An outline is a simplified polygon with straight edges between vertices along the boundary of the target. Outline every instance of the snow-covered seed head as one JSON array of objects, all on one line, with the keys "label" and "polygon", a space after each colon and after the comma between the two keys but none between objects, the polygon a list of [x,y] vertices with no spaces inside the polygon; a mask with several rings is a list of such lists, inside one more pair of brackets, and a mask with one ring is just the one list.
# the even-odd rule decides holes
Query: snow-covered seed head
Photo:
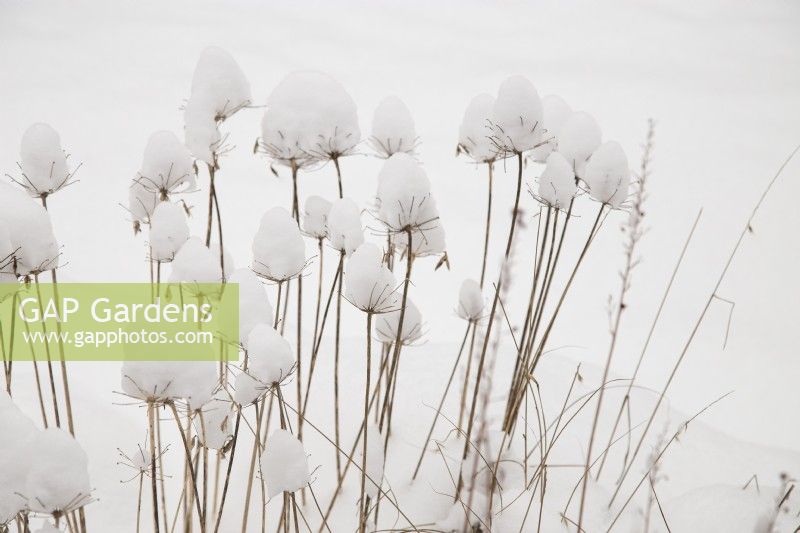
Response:
[{"label": "snow-covered seed head", "polygon": [[160,195],[156,191],[140,182],[138,177],[132,180],[128,192],[128,203],[127,210],[131,216],[134,226],[135,235],[139,232],[142,224],[149,225],[154,211],[160,200]]},{"label": "snow-covered seed head", "polygon": [[0,264],[5,264],[5,273],[15,273],[19,276],[40,273],[58,267],[59,245],[55,237],[49,213],[41,204],[22,191],[6,183],[0,182],[0,223],[4,223],[8,231],[13,258],[8,258],[8,249],[0,259]]},{"label": "snow-covered seed head", "polygon": [[27,499],[28,507],[31,511],[56,515],[74,510],[88,503],[91,498],[91,489],[88,471],[88,457],[76,440],[66,431],[56,428],[48,428],[37,434],[33,448],[29,453],[37,459],[32,462],[27,475],[24,494]]},{"label": "snow-covered seed head", "polygon": [[630,184],[631,176],[626,155],[620,144],[615,141],[608,141],[599,146],[591,156],[586,166],[584,179],[589,189],[590,196],[594,199],[613,208],[619,208],[627,198]]},{"label": "snow-covered seed head", "polygon": [[573,112],[570,106],[558,95],[547,95],[542,99],[543,113],[543,122],[544,130],[542,142],[544,143],[534,149],[531,154],[533,160],[539,162],[545,162],[550,153],[556,150],[562,127],[566,121]]},{"label": "snow-covered seed head", "polygon": [[121,385],[123,393],[132,398],[148,402],[159,403],[182,399],[188,401],[194,408],[198,408],[211,399],[219,381],[215,363],[211,361],[124,361],[121,373]]},{"label": "snow-covered seed head", "polygon": [[396,282],[390,270],[382,264],[383,253],[377,246],[371,243],[362,243],[350,257],[345,266],[345,297],[355,306],[363,311],[371,313],[385,313],[397,308],[398,304],[398,298],[396,292]]},{"label": "snow-covered seed head", "polygon": [[342,198],[334,201],[328,215],[327,224],[327,230],[328,238],[332,247],[348,256],[352,254],[364,241],[363,229],[361,224],[360,215],[360,210],[355,202],[349,198]]},{"label": "snow-covered seed head", "polygon": [[573,112],[564,123],[561,129],[558,144],[558,150],[570,164],[578,177],[583,179],[586,163],[588,159],[601,143],[601,130],[592,116],[584,112]]},{"label": "snow-covered seed head", "polygon": [[[446,239],[445,230],[437,218],[437,225],[431,225],[412,231],[411,236],[411,252],[414,257],[438,256],[446,253]],[[393,240],[393,244],[398,251],[408,253],[408,234],[403,232],[396,234]],[[428,201],[435,206],[434,199],[430,197]]]},{"label": "snow-covered seed head", "polygon": [[232,425],[230,420],[232,415],[232,403],[226,393],[218,392],[210,401],[203,405],[199,416],[195,416],[193,419],[195,430],[202,446],[208,449],[217,450],[223,449],[232,436]]},{"label": "snow-covered seed head", "polygon": [[[262,283],[253,271],[245,268],[237,270],[229,277],[228,282],[239,284],[239,341],[246,350],[248,337],[255,326],[261,323],[272,324],[274,319],[272,306]],[[231,294],[226,291],[224,298]]]},{"label": "snow-covered seed head", "polygon": [[216,165],[216,157],[223,148],[224,141],[218,129],[219,124],[241,109],[249,105],[252,101],[250,85],[236,61],[225,51],[217,47],[207,47],[202,53],[194,72],[190,97],[185,107],[185,140],[193,156],[211,165]]},{"label": "snow-covered seed head", "polygon": [[21,178],[11,178],[24,188],[32,197],[45,197],[52,194],[69,185],[73,175],[70,171],[67,164],[67,156],[62,148],[59,133],[49,125],[44,123],[36,123],[29,127],[22,136],[20,153],[21,159],[20,164]]},{"label": "snow-covered seed head", "polygon": [[472,279],[465,279],[460,287],[457,311],[458,316],[468,321],[473,322],[479,320],[483,314],[485,303],[481,288],[478,282]]},{"label": "snow-covered seed head", "polygon": [[314,71],[299,71],[287,75],[272,92],[267,101],[267,109],[262,120],[261,148],[272,158],[280,163],[302,166],[319,161],[335,159],[352,153],[361,138],[355,102],[340,83],[327,74]]},{"label": "snow-covered seed head", "polygon": [[[420,312],[414,303],[409,298],[406,302],[405,311],[403,317],[402,329],[399,340],[402,345],[409,345],[421,338],[423,333],[422,325],[422,317]],[[400,322],[401,308],[396,310],[380,315],[375,323],[376,336],[381,342],[388,343],[396,342],[398,338],[398,327]]]},{"label": "snow-covered seed head", "polygon": [[309,482],[310,474],[307,455],[302,443],[288,431],[283,429],[276,429],[269,437],[260,464],[262,474],[266,481],[268,492],[268,497],[272,498],[282,492],[295,492],[305,487]]},{"label": "snow-covered seed head", "polygon": [[255,326],[248,336],[247,344],[250,364],[248,368],[248,373],[255,378],[269,387],[281,382],[291,374],[295,361],[289,342],[283,337],[269,324],[262,323]]},{"label": "snow-covered seed head", "polygon": [[305,233],[313,238],[320,239],[327,237],[327,223],[328,215],[331,209],[332,203],[320,196],[312,195],[307,198],[305,204],[302,221],[302,228]]},{"label": "snow-covered seed head", "polygon": [[149,241],[152,259],[161,262],[171,262],[180,249],[189,238],[190,233],[184,209],[179,203],[161,202],[155,209],[151,220],[149,236]]},{"label": "snow-covered seed head", "polygon": [[566,159],[559,152],[553,152],[548,156],[546,166],[539,178],[538,191],[538,198],[548,206],[563,210],[567,210],[571,202],[577,191],[577,186],[574,173],[572,167]]},{"label": "snow-covered seed head", "polygon": [[128,453],[118,448],[118,452],[120,459],[117,464],[127,467],[134,471],[137,478],[141,475],[150,475],[151,471],[151,455],[146,449],[146,445],[144,446],[137,443],[137,447]]},{"label": "snow-covered seed head", "polygon": [[174,256],[171,273],[169,279],[169,283],[210,284],[223,282],[219,256],[206,247],[199,237],[192,237],[185,242]]},{"label": "snow-covered seed head", "polygon": [[305,253],[305,245],[297,223],[286,210],[280,207],[274,207],[264,214],[252,245],[253,258],[252,267],[255,273],[267,279],[278,282],[287,280],[300,274],[306,264]]},{"label": "snow-covered seed head", "polygon": [[463,151],[477,163],[492,162],[497,156],[497,148],[491,139],[493,132],[491,124],[495,99],[492,95],[483,93],[474,97],[466,108],[459,131],[459,148]]},{"label": "snow-covered seed head", "polygon": [[0,221],[0,303],[2,303],[7,297],[15,292],[16,288],[13,284],[17,284],[17,276],[15,270],[15,249],[11,238],[11,234],[7,223]]},{"label": "snow-covered seed head", "polygon": [[500,86],[497,97],[493,105],[491,121],[493,130],[492,141],[499,152],[515,154],[533,149],[542,138],[543,128],[542,122],[543,114],[541,101],[534,85],[524,76],[516,75],[505,80]]},{"label": "snow-covered seed head", "polygon": [[402,100],[396,96],[388,96],[381,101],[374,111],[370,143],[379,157],[388,158],[397,153],[404,153],[413,155],[418,144],[418,139],[413,118],[409,110]]},{"label": "snow-covered seed head", "polygon": [[10,437],[0,439],[0,526],[14,519],[19,512],[25,509],[27,504],[24,496],[26,492],[26,478],[32,463],[36,458],[31,452],[40,433],[29,418],[13,403],[7,392],[3,389],[0,393],[0,424],[4,435]]},{"label": "snow-covered seed head", "polygon": [[396,153],[386,160],[378,176],[378,217],[385,225],[389,232],[404,232],[417,230],[424,231],[429,230],[439,225],[439,217],[435,202],[431,202],[430,183],[424,170],[414,158],[405,153]]},{"label": "snow-covered seed head", "polygon": [[190,192],[196,190],[196,179],[192,157],[188,149],[179,140],[175,134],[169,131],[157,131],[150,136],[144,152],[141,168],[136,179],[143,187],[152,192],[156,192],[161,200],[167,200],[171,194]]}]

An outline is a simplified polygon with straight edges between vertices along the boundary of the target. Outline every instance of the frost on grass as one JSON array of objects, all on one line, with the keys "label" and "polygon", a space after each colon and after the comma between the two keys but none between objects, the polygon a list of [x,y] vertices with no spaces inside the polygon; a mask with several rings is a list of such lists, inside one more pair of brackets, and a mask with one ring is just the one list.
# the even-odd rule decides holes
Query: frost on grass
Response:
[{"label": "frost on grass", "polygon": [[[409,345],[421,338],[423,331],[422,317],[420,311],[412,301],[407,299],[402,325],[402,330],[399,336],[400,343],[404,345]],[[380,315],[375,322],[375,328],[377,337],[381,342],[388,343],[394,343],[398,338],[398,326],[400,322],[401,309],[397,309]]]},{"label": "frost on grass", "polygon": [[297,224],[288,211],[280,207],[274,207],[266,212],[262,217],[259,228],[254,238],[252,246],[253,260],[252,267],[255,273],[267,279],[275,281],[284,281],[300,274],[306,263],[305,252],[305,244]]},{"label": "frost on grass", "polygon": [[176,135],[169,131],[157,131],[151,135],[145,149],[141,167],[136,180],[148,190],[158,193],[160,199],[165,200],[172,194],[192,191],[196,189],[196,179],[191,154],[184,144],[180,142]]},{"label": "frost on grass", "polygon": [[534,148],[541,139],[543,130],[542,119],[543,114],[541,101],[535,87],[527,78],[517,75],[506,79],[501,85],[492,109],[493,142],[498,150],[507,153],[520,153]]},{"label": "frost on grass", "polygon": [[545,168],[539,178],[538,191],[537,190],[539,199],[549,206],[564,210],[568,209],[573,198],[577,192],[577,186],[575,180],[575,175],[569,162],[565,159],[563,155],[557,152],[553,152],[548,156]]},{"label": "frost on grass", "polygon": [[207,47],[202,53],[194,72],[190,97],[186,105],[184,114],[186,143],[194,157],[212,165],[216,163],[214,157],[222,142],[222,137],[218,129],[219,124],[244,107],[250,104],[252,100],[250,86],[238,64],[225,50],[217,47]]},{"label": "frost on grass", "polygon": [[545,162],[550,153],[557,149],[561,131],[566,121],[573,112],[570,106],[558,95],[547,95],[542,99],[544,132],[543,137],[544,144],[535,148],[531,153],[532,160],[539,162]]},{"label": "frost on grass", "polygon": [[289,432],[283,429],[277,429],[270,435],[260,464],[262,473],[266,481],[269,499],[283,492],[294,492],[306,486],[309,482],[310,474],[307,455],[302,443]]},{"label": "frost on grass", "polygon": [[364,243],[358,247],[348,260],[345,267],[345,297],[355,306],[363,311],[375,313],[385,313],[398,307],[398,297],[396,293],[396,282],[392,272],[382,263],[383,253],[374,243]]},{"label": "frost on grass", "polygon": [[262,323],[255,326],[251,331],[247,339],[248,355],[248,369],[237,376],[235,384],[236,390],[234,397],[235,401],[242,405],[250,405],[262,396],[266,391],[286,378],[291,374],[295,361],[289,342],[284,338],[270,325]]},{"label": "frost on grass", "polygon": [[55,268],[58,262],[59,246],[54,234],[49,214],[37,201],[10,185],[0,182],[0,223],[4,223],[8,231],[16,265],[16,271],[19,275],[36,274]]},{"label": "frost on grass", "polygon": [[594,151],[586,165],[584,180],[588,187],[591,198],[615,208],[620,208],[627,197],[631,176],[626,155],[620,144],[615,141],[607,141]]},{"label": "frost on grass", "polygon": [[328,217],[332,206],[331,202],[319,196],[313,195],[307,198],[305,204],[302,220],[302,229],[308,235],[314,238],[321,239],[327,237],[328,233]]},{"label": "frost on grass", "polygon": [[299,71],[287,75],[271,93],[267,101],[267,109],[262,120],[262,146],[269,156],[281,163],[289,164],[293,161],[299,166],[319,160],[335,159],[351,153],[361,139],[355,102],[339,82],[327,74],[314,71]]},{"label": "frost on grass", "polygon": [[341,198],[333,202],[327,217],[327,233],[331,246],[335,249],[349,256],[364,242],[364,234],[360,217],[361,211],[355,202],[349,198]]},{"label": "frost on grass", "polygon": [[418,143],[418,139],[413,118],[409,110],[402,100],[396,96],[390,96],[383,99],[375,110],[373,117],[370,142],[374,150],[382,157],[388,158],[397,153],[402,153],[413,155]]},{"label": "frost on grass", "polygon": [[492,95],[484,93],[474,97],[466,108],[459,130],[459,147],[477,163],[492,162],[497,156],[497,148],[490,138],[492,134],[491,122],[495,99]]},{"label": "frost on grass", "polygon": [[558,150],[570,164],[578,177],[583,178],[586,163],[588,159],[601,143],[601,130],[592,116],[584,112],[575,112],[570,115],[561,128],[558,146]]},{"label": "frost on grass", "polygon": [[180,249],[189,238],[190,232],[183,207],[179,203],[161,202],[154,211],[151,221],[149,236],[149,241],[152,259],[161,262],[169,262],[173,260]]},{"label": "frost on grass", "polygon": [[233,272],[227,282],[239,284],[239,341],[246,350],[247,348],[247,340],[250,333],[258,323],[273,324],[273,310],[267,293],[262,283],[251,269],[240,269]]},{"label": "frost on grass", "polygon": [[26,189],[34,197],[46,196],[56,192],[68,184],[71,177],[67,162],[67,156],[62,148],[59,134],[51,125],[43,123],[36,123],[29,127],[23,135],[20,152],[21,160],[20,165],[22,174],[22,178],[16,181]]},{"label": "frost on grass", "polygon": [[472,279],[465,279],[462,283],[459,292],[459,297],[457,309],[458,316],[468,321],[477,321],[482,317],[484,309],[485,303],[481,288],[478,282]]}]

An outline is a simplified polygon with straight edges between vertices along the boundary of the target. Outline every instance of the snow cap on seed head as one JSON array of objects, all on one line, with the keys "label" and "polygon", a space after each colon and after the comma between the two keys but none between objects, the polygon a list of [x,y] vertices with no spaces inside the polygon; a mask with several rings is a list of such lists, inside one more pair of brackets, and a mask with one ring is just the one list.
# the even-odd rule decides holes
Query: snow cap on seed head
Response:
[{"label": "snow cap on seed head", "polygon": [[331,246],[349,256],[364,242],[364,237],[360,217],[360,210],[355,202],[349,198],[342,198],[334,201],[327,218],[327,233]]},{"label": "snow cap on seed head", "polygon": [[457,311],[458,316],[469,321],[475,321],[480,319],[483,313],[485,304],[482,292],[479,283],[472,279],[465,279],[460,287]]},{"label": "snow cap on seed head", "polygon": [[198,237],[192,237],[184,243],[174,257],[172,264],[172,270],[169,279],[170,283],[221,283],[223,279],[218,255],[213,253]]},{"label": "snow cap on seed head", "polygon": [[391,271],[382,264],[383,252],[373,243],[363,243],[355,251],[348,260],[345,266],[345,296],[353,305],[365,312],[384,313],[396,308],[398,298],[395,290],[396,282]]},{"label": "snow cap on seed head", "polygon": [[392,233],[414,229],[426,230],[438,225],[438,212],[435,203],[431,201],[430,182],[424,170],[414,158],[406,154],[396,153],[385,161],[378,177],[378,185],[377,198],[379,206],[378,217]]},{"label": "snow cap on seed head", "polygon": [[232,404],[227,395],[218,391],[210,401],[203,405],[202,410],[202,421],[199,416],[194,417],[194,425],[196,433],[200,441],[201,445],[209,449],[219,450],[223,448],[232,434],[232,425],[230,420],[232,413]]},{"label": "snow cap on seed head", "polygon": [[459,147],[477,163],[492,162],[497,156],[497,148],[491,139],[493,133],[491,127],[492,111],[496,100],[492,95],[483,93],[474,97],[466,108],[459,131]]},{"label": "snow cap on seed head", "polygon": [[[274,319],[271,303],[262,283],[253,271],[245,268],[237,270],[229,277],[228,282],[239,284],[238,298],[239,302],[239,341],[246,350],[249,335],[256,325],[261,323],[272,324]],[[230,293],[226,292],[225,297]]]},{"label": "snow cap on seed head", "polygon": [[252,244],[253,260],[252,267],[256,274],[274,281],[283,281],[299,275],[306,264],[305,251],[305,245],[297,223],[284,208],[274,207],[264,214]]},{"label": "snow cap on seed head", "polygon": [[283,337],[270,325],[262,323],[253,328],[248,339],[248,351],[250,359],[249,372],[261,381],[269,385],[280,382],[290,374],[295,362],[289,342]]},{"label": "snow cap on seed head", "polygon": [[532,149],[541,140],[543,131],[542,118],[542,105],[538,94],[533,84],[525,76],[516,75],[505,80],[501,85],[492,109],[493,141],[499,151],[510,153],[519,153]]},{"label": "snow cap on seed head", "polygon": [[283,337],[269,324],[260,323],[251,330],[247,341],[249,364],[247,371],[238,375],[235,382],[236,392],[233,400],[242,405],[248,405],[255,402],[275,384],[281,382],[291,374],[295,362],[289,342]]},{"label": "snow cap on seed head", "polygon": [[566,159],[559,152],[553,152],[548,156],[546,166],[539,178],[538,195],[539,199],[549,206],[564,210],[568,209],[569,205],[577,191],[577,185],[575,181],[575,176],[572,167]]},{"label": "snow cap on seed head", "polygon": [[[420,230],[419,228],[412,231],[411,240],[412,253],[414,257],[421,257],[439,255],[446,253],[446,238],[444,229],[438,219],[425,225]],[[398,251],[407,251],[408,243],[408,237],[407,233],[401,232],[396,234],[393,243]],[[432,196],[428,201],[433,202]]]},{"label": "snow cap on seed head", "polygon": [[250,104],[252,100],[250,86],[241,69],[232,56],[221,48],[210,46],[203,50],[194,71],[190,97],[185,107],[184,119],[186,144],[196,158],[210,164],[215,164],[215,153],[220,147],[222,137],[218,129],[219,124],[242,108]]},{"label": "snow cap on seed head", "polygon": [[592,116],[584,112],[573,112],[561,127],[558,145],[558,150],[570,164],[578,177],[583,179],[586,162],[600,144],[602,139],[601,130]]},{"label": "snow cap on seed head", "polygon": [[613,208],[619,208],[627,198],[631,179],[631,175],[626,155],[620,144],[615,141],[607,141],[598,147],[591,156],[587,164],[584,179],[589,189],[590,197],[602,203],[607,204]]},{"label": "snow cap on seed head", "polygon": [[30,452],[40,432],[33,423],[12,401],[4,389],[0,394],[0,426],[6,434],[14,438],[0,439],[0,526],[14,519],[18,512],[26,508],[26,501],[24,497],[27,474],[35,458]]},{"label": "snow cap on seed head", "polygon": [[305,487],[309,482],[310,474],[307,455],[302,443],[288,431],[283,429],[276,429],[269,437],[260,464],[268,489],[268,497],[271,498],[283,492],[295,492]]},{"label": "snow cap on seed head", "polygon": [[155,209],[159,202],[159,194],[152,188],[145,186],[136,176],[131,183],[128,192],[128,207],[127,209],[133,220],[135,233],[138,233],[142,224],[149,224]]},{"label": "snow cap on seed head", "polygon": [[262,146],[271,157],[281,163],[290,165],[292,160],[299,166],[316,161],[334,159],[351,153],[361,139],[355,102],[339,82],[327,74],[315,71],[297,71],[286,76],[273,91],[267,100],[267,109],[262,120]]},{"label": "snow cap on seed head", "polygon": [[[411,344],[422,336],[422,317],[420,312],[414,303],[407,298],[405,311],[403,316],[402,331],[400,337],[400,344],[405,345]],[[376,322],[375,328],[378,339],[387,343],[395,342],[397,339],[400,320],[401,309],[397,309],[380,315]]]},{"label": "snow cap on seed head", "polygon": [[121,373],[121,384],[123,392],[129,396],[145,401],[165,401],[181,399],[187,400],[193,408],[198,408],[211,399],[216,388],[219,380],[216,370],[216,364],[212,361],[124,361]]},{"label": "snow cap on seed head", "polygon": [[26,130],[22,137],[20,153],[21,159],[20,166],[23,177],[14,180],[26,189],[31,196],[38,197],[52,194],[69,184],[72,175],[68,167],[66,154],[62,148],[59,133],[47,123],[35,123]]},{"label": "snow cap on seed head", "polygon": [[396,96],[388,96],[380,102],[374,113],[370,140],[370,144],[380,157],[387,158],[396,153],[405,153],[413,156],[418,142],[414,121],[409,110],[402,100]]},{"label": "snow cap on seed head", "polygon": [[543,139],[546,143],[534,149],[531,155],[534,161],[541,162],[545,162],[550,153],[556,150],[562,127],[572,113],[572,109],[560,96],[554,95],[547,95],[542,99],[543,113],[543,124],[544,128]]},{"label": "snow cap on seed head", "polygon": [[151,250],[151,256],[154,260],[162,262],[171,262],[182,246],[189,238],[190,233],[184,209],[179,203],[162,202],[157,205],[151,219],[149,238],[149,242]]},{"label": "snow cap on seed head", "polygon": [[320,239],[327,236],[327,219],[333,203],[319,196],[313,195],[307,198],[305,204],[302,227],[304,232],[308,235],[315,238]]},{"label": "snow cap on seed head", "polygon": [[0,182],[0,223],[5,223],[7,228],[16,264],[17,274],[22,275],[50,270],[58,266],[59,246],[54,234],[49,212],[38,202],[20,190],[8,184]]},{"label": "snow cap on seed head", "polygon": [[35,458],[27,474],[25,492],[30,511],[52,514],[56,512],[73,510],[87,503],[91,496],[91,489],[88,471],[88,457],[76,440],[67,432],[58,428],[50,428],[39,432],[33,443],[33,448],[27,451]]},{"label": "snow cap on seed head", "polygon": [[171,194],[176,193],[190,192],[196,189],[196,179],[193,162],[190,152],[171,131],[157,131],[151,135],[145,148],[141,167],[137,179],[146,189],[158,193],[163,200]]}]

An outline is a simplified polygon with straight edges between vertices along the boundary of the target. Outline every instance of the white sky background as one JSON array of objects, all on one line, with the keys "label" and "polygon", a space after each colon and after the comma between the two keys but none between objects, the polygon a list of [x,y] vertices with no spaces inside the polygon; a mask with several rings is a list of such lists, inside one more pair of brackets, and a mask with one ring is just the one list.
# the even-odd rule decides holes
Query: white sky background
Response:
[{"label": "white sky background", "polygon": [[[614,367],[619,376],[630,373],[664,287],[695,214],[704,207],[701,223],[642,372],[645,384],[661,387],[762,188],[800,139],[800,4],[789,0],[661,2],[647,1],[561,2],[542,7],[530,2],[428,2],[366,3],[326,2],[265,5],[259,2],[28,2],[0,0],[0,169],[13,172],[23,131],[34,121],[51,122],[81,168],[78,183],[50,200],[57,233],[64,245],[64,280],[145,280],[144,237],[133,238],[123,204],[149,134],[158,129],[182,130],[181,104],[188,95],[193,68],[202,48],[212,43],[227,49],[243,67],[259,105],[287,72],[307,68],[328,71],[346,86],[359,106],[363,132],[368,133],[373,109],[386,94],[399,94],[414,114],[421,139],[420,158],[431,178],[447,232],[452,271],[432,273],[433,260],[418,261],[411,295],[427,320],[430,355],[452,357],[462,326],[452,313],[461,279],[479,274],[486,179],[464,159],[454,157],[458,128],[465,105],[478,92],[494,92],[505,76],[520,73],[530,77],[542,95],[556,93],[597,118],[606,138],[621,141],[636,168],[648,116],[657,119],[655,159],[646,219],[650,230],[642,246]],[[790,164],[760,213],[720,293],[736,303],[728,346],[721,350],[729,307],[714,303],[670,392],[673,405],[689,413],[732,388],[737,393],[704,416],[708,422],[739,438],[799,450],[800,368],[798,195],[800,191],[800,159]],[[262,110],[243,110],[225,126],[238,147],[222,164],[218,185],[228,248],[242,267],[248,263],[250,242],[262,213],[272,205],[290,205],[288,172],[278,181],[250,150],[258,134]],[[561,354],[601,365],[608,343],[606,305],[608,294],[616,294],[622,253],[619,214],[610,216],[571,292],[550,346],[572,345]],[[374,192],[380,161],[358,155],[343,162],[345,193],[365,207]],[[514,167],[501,168],[497,172],[495,243],[505,238],[513,192]],[[301,176],[301,194],[336,195],[332,167]],[[195,233],[204,229],[206,192],[193,195]],[[585,235],[594,206],[584,199],[572,237]],[[535,232],[518,235],[519,264],[528,265]],[[518,269],[518,291],[526,293],[528,281]],[[530,165],[524,177],[533,184],[539,169]],[[533,199],[523,198],[529,217],[537,209]],[[519,322],[521,300],[508,302]],[[352,331],[361,333],[351,312]]]}]

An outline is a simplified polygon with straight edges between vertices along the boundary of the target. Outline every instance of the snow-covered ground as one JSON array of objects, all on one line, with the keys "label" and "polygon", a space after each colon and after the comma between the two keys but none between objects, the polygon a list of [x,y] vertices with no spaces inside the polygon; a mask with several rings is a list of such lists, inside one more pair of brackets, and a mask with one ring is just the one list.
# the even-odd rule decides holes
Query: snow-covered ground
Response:
[{"label": "snow-covered ground", "polygon": [[[368,132],[373,110],[384,96],[397,93],[413,112],[421,142],[419,156],[429,175],[447,233],[451,272],[433,270],[433,260],[419,260],[411,295],[426,320],[426,344],[406,350],[398,393],[403,397],[392,444],[398,451],[386,474],[404,509],[424,524],[447,510],[447,499],[431,495],[451,490],[439,457],[427,459],[425,492],[407,482],[421,432],[425,430],[464,328],[454,311],[460,282],[479,273],[485,187],[484,174],[454,154],[463,108],[476,93],[496,91],[500,81],[517,72],[530,77],[542,94],[554,93],[596,117],[607,139],[619,140],[635,164],[649,116],[656,119],[656,149],[646,217],[647,227],[612,371],[629,376],[689,226],[701,207],[703,215],[642,369],[641,385],[660,390],[762,188],[800,139],[800,4],[791,1],[563,2],[543,6],[527,2],[272,2],[29,2],[0,0],[0,110],[0,169],[13,173],[23,131],[36,120],[54,125],[74,160],[83,162],[78,183],[50,199],[56,233],[64,246],[63,281],[143,281],[148,279],[143,237],[134,238],[123,204],[149,135],[160,128],[180,132],[193,69],[202,49],[211,43],[227,49],[245,70],[258,105],[289,71],[310,68],[327,71],[344,84],[358,105],[362,130]],[[800,374],[798,315],[800,240],[797,235],[800,162],[794,160],[767,200],[719,293],[735,303],[727,345],[723,347],[730,306],[714,302],[670,391],[669,437],[679,423],[722,394],[735,391],[696,420],[664,458],[658,492],[673,531],[752,531],[756,513],[775,500],[779,472],[800,473],[797,378]],[[72,363],[77,433],[88,452],[96,502],[88,513],[93,530],[128,530],[134,515],[135,484],[119,484],[128,473],[118,467],[116,447],[129,449],[144,437],[144,412],[119,395],[119,364]],[[587,383],[596,383],[608,343],[607,299],[617,288],[622,252],[618,215],[611,215],[598,238],[566,302],[549,346],[563,348],[547,356],[540,376],[546,409],[558,411],[577,362],[582,361]],[[262,214],[273,205],[289,206],[292,185],[285,168],[276,180],[264,157],[251,154],[263,110],[247,108],[225,123],[236,149],[222,161],[218,187],[228,249],[240,267],[249,264],[250,244]],[[346,379],[354,410],[360,405],[363,316],[348,307],[344,318]],[[357,154],[342,161],[345,193],[363,207],[374,197],[380,160]],[[513,166],[497,168],[494,242],[503,243],[513,192]],[[308,443],[312,466],[317,466],[323,502],[328,500],[333,454],[327,442],[312,433]],[[334,169],[328,166],[301,176],[300,195],[336,195]],[[330,379],[318,380],[308,419],[330,430]],[[587,419],[574,424],[574,443],[557,462],[581,463]],[[552,505],[562,505],[576,478],[574,471],[552,480]],[[517,265],[529,265],[535,224],[520,232]],[[195,207],[191,231],[201,234],[205,223],[205,194],[188,198]],[[498,357],[496,392],[511,373],[509,342]],[[633,404],[642,419],[654,394],[642,389]],[[739,489],[757,474],[762,493]],[[506,304],[519,316],[525,290]],[[227,515],[226,530],[238,530],[237,511]],[[318,376],[331,376],[330,360],[322,357]],[[339,525],[355,518],[354,508],[345,506]],[[528,196],[523,201],[529,221],[536,204]],[[35,414],[32,397],[18,399],[29,413]],[[524,177],[531,181],[538,171],[531,166]],[[18,390],[25,390],[26,377],[20,374]],[[588,207],[579,223],[588,228]]]}]

